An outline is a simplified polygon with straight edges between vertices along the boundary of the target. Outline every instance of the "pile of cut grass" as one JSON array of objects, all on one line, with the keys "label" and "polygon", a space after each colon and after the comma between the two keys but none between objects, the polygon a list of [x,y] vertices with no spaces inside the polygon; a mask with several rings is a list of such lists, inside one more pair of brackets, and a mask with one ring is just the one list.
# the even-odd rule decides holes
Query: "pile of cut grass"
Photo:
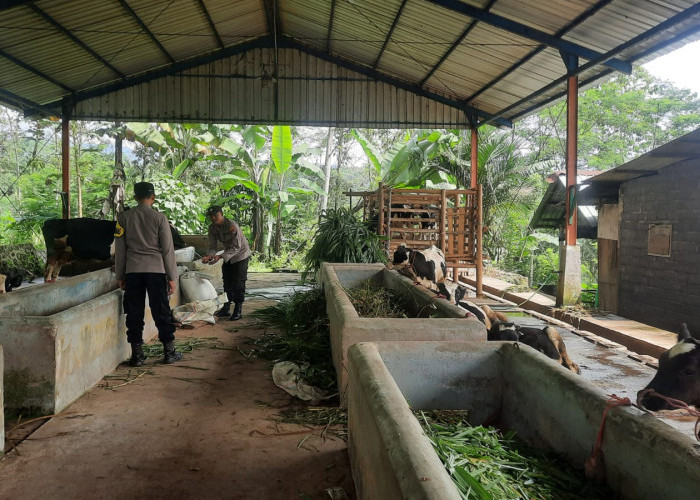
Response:
[{"label": "pile of cut grass", "polygon": [[376,285],[370,278],[356,286],[345,291],[354,307],[360,317],[369,318],[408,318],[408,311],[402,299],[390,290]]},{"label": "pile of cut grass", "polygon": [[[217,348],[221,342],[215,337],[209,337],[205,338],[189,338],[175,339],[174,344],[176,351],[184,353],[191,352],[195,349],[200,348]],[[160,342],[156,342],[152,344],[143,344],[143,350],[145,355],[150,358],[164,357],[164,353],[163,344]]]},{"label": "pile of cut grass", "polygon": [[347,442],[347,409],[336,407],[318,407],[312,406],[299,409],[286,409],[281,411],[269,419],[277,423],[293,424],[312,429],[321,429],[320,437],[324,439],[327,437],[335,437]]},{"label": "pile of cut grass", "polygon": [[611,493],[595,486],[583,478],[582,472],[577,471],[567,463],[558,459],[553,455],[530,449],[515,441],[515,432],[509,431],[504,434],[496,428],[469,425],[463,415],[456,414],[452,419],[447,411],[435,417],[429,412],[420,411],[415,413],[439,457],[463,497],[482,500],[501,499],[587,499],[610,498]]},{"label": "pile of cut grass", "polygon": [[245,343],[253,347],[246,356],[263,358],[273,362],[290,361],[304,368],[301,376],[310,384],[330,393],[337,393],[337,383],[331,355],[329,322],[326,312],[326,303],[323,291],[319,286],[311,290],[295,293],[274,305],[254,311],[252,315],[266,322],[274,331],[265,333],[257,338],[247,338]]}]

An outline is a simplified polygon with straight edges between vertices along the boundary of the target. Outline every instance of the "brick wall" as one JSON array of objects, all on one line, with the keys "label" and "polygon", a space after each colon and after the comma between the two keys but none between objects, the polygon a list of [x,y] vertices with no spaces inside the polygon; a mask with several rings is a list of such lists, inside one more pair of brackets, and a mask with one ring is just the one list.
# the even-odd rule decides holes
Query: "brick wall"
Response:
[{"label": "brick wall", "polygon": [[[630,180],[621,186],[622,213],[620,223],[619,267],[620,271],[619,312],[621,316],[672,331],[677,331],[681,322],[687,322],[691,331],[700,335],[700,201],[697,196],[700,189],[700,160],[692,160],[661,170],[659,174]],[[671,258],[648,255],[648,236],[649,224],[672,224],[671,249]]]}]

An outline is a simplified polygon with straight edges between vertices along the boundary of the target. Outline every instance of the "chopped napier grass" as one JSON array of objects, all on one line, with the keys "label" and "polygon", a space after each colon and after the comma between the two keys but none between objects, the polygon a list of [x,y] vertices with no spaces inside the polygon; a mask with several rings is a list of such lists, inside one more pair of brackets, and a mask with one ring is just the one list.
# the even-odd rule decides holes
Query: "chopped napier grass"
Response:
[{"label": "chopped napier grass", "polygon": [[302,376],[307,383],[330,393],[338,392],[335,371],[332,362],[330,343],[330,329],[326,309],[326,303],[323,291],[319,286],[311,290],[297,292],[282,300],[277,304],[254,311],[252,315],[264,321],[276,331],[265,333],[257,338],[247,338],[245,343],[253,347],[249,353],[242,353],[247,357],[258,357],[275,362],[288,361],[303,367]]},{"label": "chopped napier grass", "polygon": [[336,437],[347,442],[347,410],[337,407],[307,407],[299,409],[285,409],[274,415],[269,420],[278,423],[294,424],[311,429],[322,429],[320,437],[324,439],[327,437]]},{"label": "chopped napier grass", "polygon": [[[205,347],[212,348],[216,348],[221,342],[215,337],[209,337],[207,338],[190,338],[176,339],[174,343],[176,351],[183,352],[183,353],[190,352],[197,348],[201,348]],[[152,344],[143,344],[143,350],[145,355],[150,358],[157,357],[163,357],[164,354],[163,345],[160,341]]]},{"label": "chopped napier grass", "polygon": [[344,289],[359,316],[367,318],[407,318],[407,310],[400,297],[389,290],[378,286],[370,279],[369,279],[350,289]]},{"label": "chopped napier grass", "polygon": [[552,455],[529,449],[514,440],[515,432],[509,431],[504,434],[492,427],[472,426],[467,423],[463,414],[450,418],[448,412],[442,411],[434,417],[433,412],[415,411],[416,415],[440,459],[455,483],[463,498],[474,498],[482,500],[499,499],[582,499],[611,498],[611,492],[598,488],[584,479],[573,467]]}]

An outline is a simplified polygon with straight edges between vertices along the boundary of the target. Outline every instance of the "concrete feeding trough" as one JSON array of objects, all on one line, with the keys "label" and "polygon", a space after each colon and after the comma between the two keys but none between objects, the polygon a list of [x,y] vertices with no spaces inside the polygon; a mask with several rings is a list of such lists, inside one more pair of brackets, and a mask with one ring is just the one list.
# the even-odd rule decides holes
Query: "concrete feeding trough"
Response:
[{"label": "concrete feeding trough", "polygon": [[[331,345],[333,362],[336,372],[341,404],[345,404],[345,394],[348,382],[347,373],[347,349],[357,342],[388,341],[432,341],[465,340],[486,341],[486,330],[484,325],[473,317],[467,317],[466,311],[442,299],[437,299],[434,293],[392,270],[387,269],[383,264],[345,264],[323,263],[319,272],[319,281],[323,284],[330,326]],[[413,310],[416,316],[429,313],[432,317],[398,318],[362,318],[357,313],[345,291],[371,278],[380,287],[386,288],[402,298]]]},{"label": "concrete feeding trough", "polygon": [[[47,414],[60,412],[128,357],[129,349],[126,340],[122,300],[122,291],[118,289],[115,275],[107,268],[50,283],[20,288],[10,293],[0,295],[0,343],[5,352],[4,387],[5,407],[11,409],[33,408]],[[157,332],[147,306],[144,331],[144,341],[151,339]],[[171,297],[171,306],[178,303],[179,291]]]},{"label": "concrete feeding trough", "polygon": [[[349,452],[358,498],[414,498],[442,500],[459,499],[460,495],[410,409],[456,409],[468,411],[470,423],[478,425],[497,415],[500,427],[514,430],[529,445],[561,454],[580,469],[593,450],[607,401],[606,395],[590,383],[525,345],[497,342],[377,342],[356,344],[349,351],[349,381],[347,397],[349,412]],[[607,484],[622,499],[695,499],[700,478],[700,450],[696,442],[654,417],[631,407],[617,407],[607,412],[602,448]]]}]

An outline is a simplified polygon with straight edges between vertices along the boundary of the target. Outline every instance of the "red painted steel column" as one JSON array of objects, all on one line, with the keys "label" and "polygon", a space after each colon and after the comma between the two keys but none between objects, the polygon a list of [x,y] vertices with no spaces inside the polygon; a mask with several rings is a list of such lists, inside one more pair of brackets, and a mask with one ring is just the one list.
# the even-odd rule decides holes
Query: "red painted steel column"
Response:
[{"label": "red painted steel column", "polygon": [[578,130],[577,126],[578,114],[578,76],[569,76],[567,83],[567,136],[566,141],[567,145],[566,158],[566,185],[567,187],[565,233],[566,245],[576,245],[577,241],[577,227],[576,192],[575,192],[577,181],[577,148]]},{"label": "red painted steel column", "polygon": [[70,120],[65,113],[62,119],[62,149],[62,191],[66,194],[62,201],[65,199],[65,204],[63,207],[63,219],[70,219],[70,183],[69,178],[70,168],[70,149],[69,145],[70,135]]},{"label": "red painted steel column", "polygon": [[472,128],[471,131],[471,189],[476,189],[477,184],[478,168],[477,161],[478,163],[478,132],[477,128]]}]

